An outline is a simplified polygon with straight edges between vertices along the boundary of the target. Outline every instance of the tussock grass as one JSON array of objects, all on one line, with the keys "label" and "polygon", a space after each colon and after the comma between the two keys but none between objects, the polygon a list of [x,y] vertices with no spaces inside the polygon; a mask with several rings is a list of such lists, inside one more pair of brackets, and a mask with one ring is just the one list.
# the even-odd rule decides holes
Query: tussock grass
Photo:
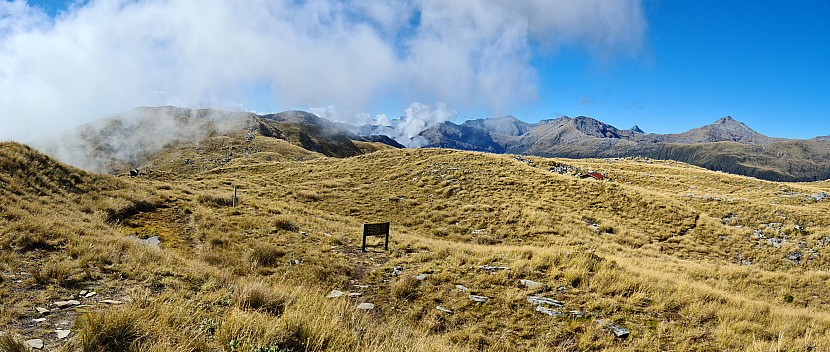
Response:
[{"label": "tussock grass", "polygon": [[[563,160],[534,158],[535,167],[506,156],[442,150],[393,150],[345,159],[323,159],[300,162],[253,156],[195,176],[157,174],[151,179],[122,179],[85,173],[56,163],[13,143],[0,149],[6,160],[30,161],[48,172],[25,174],[0,157],[0,215],[0,299],[0,330],[34,337],[41,332],[18,322],[28,318],[34,307],[76,295],[79,288],[95,288],[101,295],[129,302],[112,308],[92,303],[86,315],[76,321],[77,340],[62,347],[66,350],[102,350],[113,348],[153,351],[280,350],[306,351],[599,350],[830,350],[830,304],[825,298],[830,275],[828,203],[811,200],[808,195],[829,190],[826,183],[781,184],[721,174],[673,162],[634,160]],[[359,254],[362,223],[392,221],[390,252],[380,251],[377,238],[370,239],[369,253]],[[585,316],[549,317],[538,312],[525,300],[531,294],[562,300],[562,311],[583,311]],[[555,162],[608,173],[612,181],[583,180],[546,171]],[[245,202],[233,210],[218,201],[232,183],[245,189]],[[162,248],[148,246],[126,236],[159,234]],[[629,339],[616,339],[604,325],[613,323],[631,330]],[[332,289],[361,293],[357,297],[324,298]],[[522,278],[544,283],[544,289],[520,286]],[[365,313],[354,308],[360,302],[373,302],[376,309]],[[469,293],[491,298],[485,305],[468,300]],[[804,258],[794,264],[785,257],[798,250]],[[503,266],[509,270],[484,271],[480,265]],[[787,237],[777,248],[765,239]],[[404,269],[398,277],[390,274],[397,265]],[[453,310],[453,315],[436,310],[437,305]],[[462,293],[455,285],[471,288]],[[421,282],[413,276],[427,274]]]}]

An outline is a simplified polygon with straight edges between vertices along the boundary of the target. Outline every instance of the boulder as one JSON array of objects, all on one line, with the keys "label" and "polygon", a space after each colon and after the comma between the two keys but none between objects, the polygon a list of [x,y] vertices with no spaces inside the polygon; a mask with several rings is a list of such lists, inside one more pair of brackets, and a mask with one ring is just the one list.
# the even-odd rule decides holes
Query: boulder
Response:
[{"label": "boulder", "polygon": [[50,314],[50,310],[47,309],[42,307],[35,307],[36,312],[40,314],[45,316],[46,315]]},{"label": "boulder", "polygon": [[547,308],[540,306],[535,307],[536,311],[537,311],[550,316],[555,317],[563,317],[564,315],[563,313],[553,309]]},{"label": "boulder", "polygon": [[344,292],[337,290],[333,290],[325,297],[328,298],[338,298],[344,295]]},{"label": "boulder", "polygon": [[60,340],[67,338],[70,334],[71,332],[70,330],[62,329],[58,329],[56,330],[57,338]]},{"label": "boulder", "polygon": [[357,306],[357,309],[362,310],[370,310],[374,309],[374,304],[372,303],[362,303]]},{"label": "boulder", "polygon": [[80,305],[80,302],[76,300],[69,300],[65,301],[58,301],[53,303],[59,308],[66,308],[74,306]]},{"label": "boulder", "polygon": [[439,306],[436,307],[436,309],[442,312],[449,314],[453,314],[453,311],[444,307],[439,305]]},{"label": "boulder", "polygon": [[481,303],[485,303],[489,301],[489,298],[484,296],[472,295],[468,295],[469,299],[475,302]]},{"label": "boulder", "polygon": [[616,325],[608,325],[608,327],[615,336],[622,339],[626,338],[630,335],[630,331],[629,330]]},{"label": "boulder", "polygon": [[520,282],[521,285],[532,289],[547,289],[547,285],[543,283],[537,282],[531,280],[521,279]]},{"label": "boulder", "polygon": [[34,349],[39,350],[43,349],[44,347],[44,343],[42,339],[29,339],[31,340],[27,340],[23,343]]},{"label": "boulder", "polygon": [[549,305],[557,307],[562,307],[563,303],[560,301],[550,298],[543,297],[537,296],[528,296],[527,299],[528,302],[534,305],[540,306],[541,305]]}]

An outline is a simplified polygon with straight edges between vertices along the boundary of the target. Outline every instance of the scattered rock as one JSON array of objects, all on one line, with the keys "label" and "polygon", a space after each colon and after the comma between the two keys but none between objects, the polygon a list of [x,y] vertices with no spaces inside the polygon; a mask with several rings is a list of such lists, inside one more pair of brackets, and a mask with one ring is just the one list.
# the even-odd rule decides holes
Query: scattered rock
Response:
[{"label": "scattered rock", "polygon": [[521,285],[532,289],[536,289],[540,288],[543,289],[547,289],[547,285],[543,283],[536,282],[531,280],[521,279],[520,282]]},{"label": "scattered rock", "polygon": [[402,274],[403,272],[403,267],[401,266],[395,266],[393,269],[392,276],[398,276]]},{"label": "scattered rock", "polygon": [[50,310],[42,307],[35,307],[36,312],[40,314],[45,316],[50,314]]},{"label": "scattered rock", "polygon": [[561,286],[557,288],[557,292],[560,293],[565,293],[567,291],[567,287],[565,286]]},{"label": "scattered rock", "polygon": [[362,293],[358,292],[352,292],[347,294],[348,296],[349,297],[353,297],[351,298],[358,297],[362,296]]},{"label": "scattered rock", "polygon": [[489,298],[484,296],[472,295],[468,295],[469,299],[475,302],[481,303],[485,303],[489,301]]},{"label": "scattered rock", "polygon": [[542,297],[538,296],[528,296],[527,301],[532,304],[539,306],[540,305],[549,305],[557,307],[561,307],[563,306],[562,302],[551,298]]},{"label": "scattered rock", "polygon": [[819,201],[830,198],[830,194],[828,194],[824,192],[818,192],[820,193],[812,194],[811,197],[812,199],[818,201]]},{"label": "scattered rock", "polygon": [[153,236],[146,239],[142,240],[141,241],[142,244],[149,245],[155,247],[159,247],[160,243],[158,236]]},{"label": "scattered rock", "polygon": [[56,329],[57,338],[60,340],[67,338],[70,335],[71,331],[69,330],[62,329],[58,329],[57,331]]},{"label": "scattered rock", "polygon": [[365,289],[371,287],[368,285],[364,285],[354,284],[356,285],[352,285],[355,287],[361,289]]},{"label": "scattered rock", "polygon": [[103,303],[113,305],[118,305],[123,304],[123,301],[117,300],[111,300],[107,299],[100,302]]},{"label": "scattered rock", "polygon": [[567,312],[571,315],[575,317],[580,318],[584,317],[586,313],[582,311],[574,310],[570,310],[572,311]]},{"label": "scattered rock", "polygon": [[298,265],[302,262],[301,261],[296,259],[292,259],[288,261],[288,264],[291,265]]},{"label": "scattered rock", "polygon": [[84,296],[89,292],[86,290],[82,290],[81,292],[80,290],[79,296]]},{"label": "scattered rock", "polygon": [[500,270],[510,270],[510,268],[509,267],[499,266],[481,265],[477,268],[488,271],[493,272]]},{"label": "scattered rock", "polygon": [[626,338],[630,335],[630,331],[627,329],[614,325],[609,325],[607,326],[616,337],[622,339]]},{"label": "scattered rock", "polygon": [[804,254],[800,251],[796,251],[787,255],[786,259],[792,262],[797,263],[802,259],[803,255]]},{"label": "scattered rock", "polygon": [[325,297],[328,298],[338,298],[344,295],[345,293],[341,291],[337,290],[333,290]]},{"label": "scattered rock", "polygon": [[436,307],[436,309],[442,312],[449,314],[453,314],[453,311],[444,307],[439,305],[439,306]]},{"label": "scattered rock", "polygon": [[69,300],[65,301],[58,301],[53,303],[59,308],[66,308],[74,306],[80,305],[80,302],[76,300]]},{"label": "scattered rock", "polygon": [[44,318],[37,318],[32,320],[33,322],[38,323],[44,322],[48,319]]},{"label": "scattered rock", "polygon": [[421,281],[427,278],[428,275],[426,274],[420,274],[414,277],[414,278],[419,281]]},{"label": "scattered rock", "polygon": [[465,286],[460,284],[456,284],[455,287],[461,291],[464,292],[468,292],[470,289]]},{"label": "scattered rock", "polygon": [[550,316],[555,317],[562,317],[565,315],[564,314],[558,311],[553,309],[547,308],[540,306],[535,307],[536,311],[537,311]]},{"label": "scattered rock", "polygon": [[34,349],[39,350],[43,349],[44,345],[44,343],[42,339],[29,339],[31,340],[26,340],[24,343],[30,347]]},{"label": "scattered rock", "polygon": [[374,309],[374,304],[372,303],[362,303],[357,306],[357,309],[362,310],[370,310]]},{"label": "scattered rock", "polygon": [[95,296],[98,294],[95,292],[89,292],[84,295],[84,298],[90,298]]}]

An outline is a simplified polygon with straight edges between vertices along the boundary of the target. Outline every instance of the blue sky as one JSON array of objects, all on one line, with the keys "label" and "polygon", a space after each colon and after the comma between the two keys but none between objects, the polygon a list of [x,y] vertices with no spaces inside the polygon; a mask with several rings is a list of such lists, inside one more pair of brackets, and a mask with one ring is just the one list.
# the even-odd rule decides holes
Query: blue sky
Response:
[{"label": "blue sky", "polygon": [[[594,0],[516,0],[505,5],[495,0],[439,1],[405,0],[374,3],[346,0],[210,2],[194,7],[185,1],[78,1],[28,1],[0,1],[0,59],[7,71],[0,67],[0,89],[9,93],[0,100],[21,130],[0,131],[0,139],[26,134],[44,126],[69,127],[135,106],[169,104],[266,112],[305,108],[335,120],[357,123],[402,116],[434,123],[450,118],[455,121],[510,114],[529,122],[561,116],[590,116],[623,129],[637,125],[647,132],[674,133],[705,125],[728,115],[769,136],[806,139],[830,133],[830,1]],[[61,121],[42,117],[68,116]]]},{"label": "blue sky", "polygon": [[817,0],[791,1],[658,1],[646,3],[646,17],[649,25],[646,50],[639,57],[618,59],[608,63],[586,58],[584,53],[565,50],[537,61],[542,81],[539,104],[517,111],[518,115],[535,116],[556,114],[592,116],[623,129],[636,124],[648,132],[668,133],[684,131],[729,115],[762,133],[778,137],[805,138],[830,134],[830,2]]}]

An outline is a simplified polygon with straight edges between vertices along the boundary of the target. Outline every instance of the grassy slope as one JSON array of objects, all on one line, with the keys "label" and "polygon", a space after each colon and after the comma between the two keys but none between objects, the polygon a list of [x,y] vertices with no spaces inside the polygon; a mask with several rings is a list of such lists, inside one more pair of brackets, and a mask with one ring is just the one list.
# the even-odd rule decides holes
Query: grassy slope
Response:
[{"label": "grassy slope", "polygon": [[[809,200],[809,194],[830,190],[827,183],[781,184],[716,173],[679,163],[644,160],[559,160],[532,158],[530,164],[508,156],[432,149],[383,151],[346,159],[319,158],[308,160],[248,158],[231,161],[223,167],[192,176],[160,174],[154,179],[127,180],[88,174],[55,163],[17,144],[0,145],[0,187],[6,200],[0,220],[1,278],[0,330],[31,338],[51,335],[52,325],[32,325],[33,306],[67,298],[81,289],[95,289],[103,296],[130,301],[112,311],[93,299],[66,318],[75,320],[73,340],[61,348],[109,346],[100,336],[119,332],[139,350],[253,350],[260,347],[321,350],[608,349],[723,350],[830,349],[830,323],[826,288],[830,280],[826,247],[828,201]],[[368,254],[359,254],[361,222],[392,221],[392,242],[388,254],[373,246]],[[561,299],[565,310],[584,310],[586,317],[553,318],[536,312],[525,299],[531,293]],[[582,180],[546,171],[558,162],[607,173],[613,181]],[[462,284],[492,300],[483,305],[471,302],[454,284]],[[610,322],[632,330],[629,339],[615,339],[604,325]],[[126,236],[160,236],[161,250],[142,245]],[[332,289],[363,293],[360,297],[328,300],[322,297]],[[789,239],[778,249],[753,234],[760,228],[765,236]],[[232,185],[240,186],[240,207],[227,207]],[[519,286],[520,278],[547,283],[548,289],[530,289]],[[353,307],[363,301],[377,304],[371,313],[358,312]],[[806,254],[798,265],[785,260],[786,255],[798,250]],[[510,270],[488,273],[478,265],[508,266]],[[401,276],[390,275],[395,265],[404,268]],[[437,304],[453,310],[452,316],[438,311]],[[753,263],[739,266],[738,255]],[[74,183],[74,194],[60,190]],[[59,346],[60,342],[47,338],[47,346]],[[413,275],[429,274],[422,282]]]}]

